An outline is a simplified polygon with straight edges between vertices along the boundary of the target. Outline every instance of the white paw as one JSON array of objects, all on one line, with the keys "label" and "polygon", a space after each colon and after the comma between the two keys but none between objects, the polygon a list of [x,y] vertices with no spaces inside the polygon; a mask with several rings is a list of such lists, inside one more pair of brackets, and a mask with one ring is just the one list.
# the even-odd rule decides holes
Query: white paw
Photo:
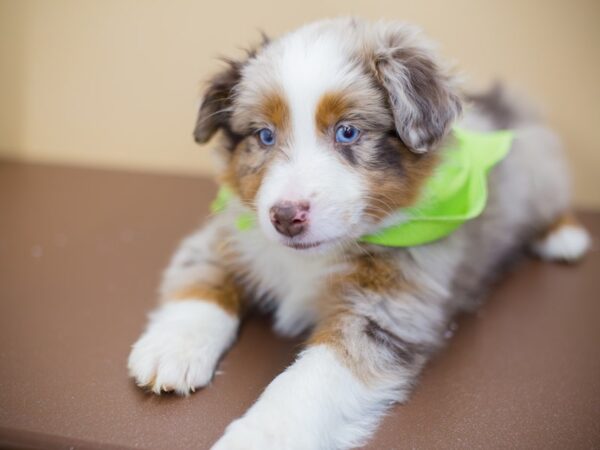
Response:
[{"label": "white paw", "polygon": [[212,450],[275,450],[342,449],[353,448],[363,445],[374,429],[380,417],[397,394],[395,389],[382,389],[365,385],[339,359],[333,350],[322,344],[305,350],[291,367],[275,378],[245,415],[228,426],[223,436],[213,445]]},{"label": "white paw", "polygon": [[152,313],[146,330],[132,348],[128,363],[129,372],[139,386],[148,387],[157,394],[163,391],[172,391],[184,395],[208,384],[212,378],[216,366],[221,356],[234,340],[239,320],[226,312],[217,305],[207,302],[195,300],[187,300],[167,304]]},{"label": "white paw", "polygon": [[278,440],[276,436],[268,437],[270,436],[259,429],[260,428],[248,426],[243,419],[238,419],[228,426],[227,432],[211,447],[211,450],[283,450],[287,448],[283,443]]},{"label": "white paw", "polygon": [[573,262],[582,258],[591,246],[591,238],[585,229],[579,226],[567,225],[558,229],[542,239],[535,242],[532,247],[534,252],[544,260],[553,261],[558,261]]}]

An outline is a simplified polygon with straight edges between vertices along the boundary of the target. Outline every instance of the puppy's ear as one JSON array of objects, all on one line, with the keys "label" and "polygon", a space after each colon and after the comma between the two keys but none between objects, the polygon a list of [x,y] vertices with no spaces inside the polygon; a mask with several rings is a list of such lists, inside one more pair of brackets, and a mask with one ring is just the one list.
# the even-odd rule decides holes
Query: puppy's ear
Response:
[{"label": "puppy's ear", "polygon": [[194,138],[197,143],[205,143],[215,134],[218,129],[227,126],[231,112],[232,99],[233,91],[240,79],[241,75],[242,62],[231,60],[226,60],[227,67],[212,78],[209,83],[200,106],[194,132]]},{"label": "puppy's ear", "polygon": [[241,79],[241,71],[245,64],[256,55],[257,51],[269,43],[269,38],[262,32],[262,42],[257,48],[246,51],[246,58],[242,60],[224,59],[226,66],[222,71],[218,73],[210,80],[199,109],[198,115],[194,131],[194,138],[197,143],[205,143],[215,134],[218,129],[228,127],[231,111],[234,89]]},{"label": "puppy's ear", "polygon": [[433,51],[429,49],[417,30],[402,24],[391,24],[376,30],[375,47],[372,56],[372,63],[376,78],[387,93],[398,135],[409,149],[417,153],[423,153],[436,146],[447,133],[455,120],[460,114],[462,110],[461,100],[455,87],[453,78],[442,68]]}]

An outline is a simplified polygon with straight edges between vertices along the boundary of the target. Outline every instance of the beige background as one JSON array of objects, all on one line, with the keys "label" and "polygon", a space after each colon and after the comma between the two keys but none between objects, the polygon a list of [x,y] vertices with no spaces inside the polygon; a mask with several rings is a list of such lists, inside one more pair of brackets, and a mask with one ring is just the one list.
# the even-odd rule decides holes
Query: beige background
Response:
[{"label": "beige background", "polygon": [[0,156],[26,160],[185,173],[210,173],[209,153],[192,143],[191,134],[201,82],[219,67],[217,55],[239,55],[239,48],[258,41],[259,28],[273,36],[316,18],[350,13],[368,18],[402,19],[420,24],[440,44],[444,54],[457,61],[474,86],[482,86],[498,76],[525,90],[542,105],[549,119],[563,136],[575,174],[576,198],[578,205],[600,207],[600,28],[600,1],[508,0],[405,0],[372,1],[358,0],[305,0],[292,2],[261,0],[233,3],[229,1],[125,0],[0,0]]}]

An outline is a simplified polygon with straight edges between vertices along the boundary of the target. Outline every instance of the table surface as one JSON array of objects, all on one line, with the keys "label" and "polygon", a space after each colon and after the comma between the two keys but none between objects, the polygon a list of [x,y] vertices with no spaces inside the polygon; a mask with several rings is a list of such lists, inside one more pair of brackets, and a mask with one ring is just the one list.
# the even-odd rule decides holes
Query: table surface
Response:
[{"label": "table surface", "polygon": [[[127,376],[126,361],[129,349],[142,330],[148,312],[155,304],[155,294],[160,274],[179,240],[203,221],[217,187],[209,180],[198,178],[22,164],[0,163],[0,446],[28,448],[102,448],[185,449],[210,447],[229,422],[248,408],[272,378],[292,361],[301,343],[274,337],[267,318],[251,318],[242,328],[239,341],[221,363],[220,373],[209,387],[187,398],[144,394]],[[497,448],[600,448],[600,252],[594,251],[578,266],[563,266],[525,260],[494,288],[487,303],[476,313],[457,318],[457,330],[444,351],[428,365],[408,405],[392,408],[368,449]],[[600,213],[581,214],[593,234],[600,235]]]}]

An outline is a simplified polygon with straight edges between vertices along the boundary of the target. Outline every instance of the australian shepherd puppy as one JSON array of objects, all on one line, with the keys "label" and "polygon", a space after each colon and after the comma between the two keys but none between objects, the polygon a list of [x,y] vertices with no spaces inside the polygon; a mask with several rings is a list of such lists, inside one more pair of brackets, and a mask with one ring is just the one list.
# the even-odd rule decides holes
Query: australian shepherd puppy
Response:
[{"label": "australian shepherd puppy", "polygon": [[[275,331],[287,336],[310,333],[305,347],[294,363],[274,380],[247,413],[230,425],[213,449],[334,449],[361,446],[374,431],[383,413],[395,402],[405,402],[425,362],[444,342],[443,336],[454,313],[472,308],[499,267],[526,246],[545,259],[573,261],[583,256],[589,244],[589,237],[569,213],[568,179],[557,137],[528,110],[499,88],[479,97],[462,96],[455,79],[417,29],[402,23],[370,23],[354,19],[336,19],[310,24],[271,42],[267,40],[243,60],[233,61],[209,83],[195,128],[195,140],[203,144],[216,134],[221,137],[216,149],[222,163],[220,211],[180,245],[163,277],[161,306],[151,314],[149,325],[132,349],[128,368],[138,384],[157,393],[168,390],[185,395],[210,383],[219,360],[235,339],[242,315],[254,302],[271,306]],[[362,239],[411,220],[408,212],[421,201],[427,184],[442,166],[458,129],[490,133],[500,129],[512,129],[513,137],[508,153],[486,175],[485,209],[447,233],[414,245],[389,245]]]}]

